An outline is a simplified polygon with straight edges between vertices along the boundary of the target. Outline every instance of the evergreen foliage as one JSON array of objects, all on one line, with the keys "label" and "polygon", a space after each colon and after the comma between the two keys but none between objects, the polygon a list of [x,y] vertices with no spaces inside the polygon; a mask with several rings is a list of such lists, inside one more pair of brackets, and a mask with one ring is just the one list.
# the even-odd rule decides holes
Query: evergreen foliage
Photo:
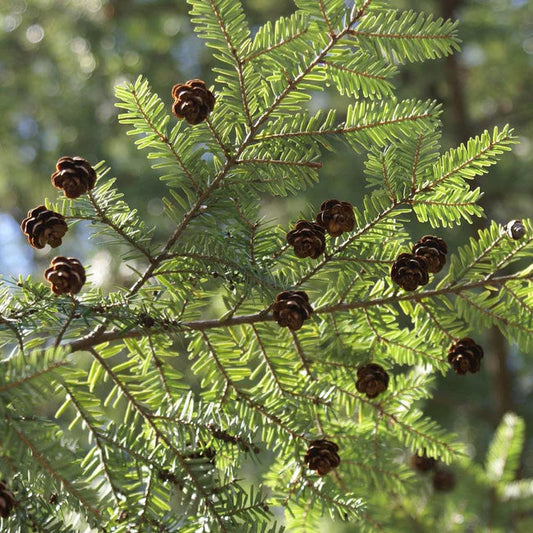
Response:
[{"label": "evergreen foliage", "polygon": [[[468,180],[484,174],[516,140],[510,127],[494,128],[441,155],[439,144],[439,106],[435,101],[396,100],[392,79],[401,64],[446,56],[458,48],[456,24],[419,13],[394,11],[385,2],[366,0],[347,7],[344,0],[295,0],[296,13],[250,32],[239,0],[190,0],[192,23],[218,59],[214,112],[196,127],[177,121],[143,76],[116,89],[120,119],[166,183],[165,213],[176,226],[162,243],[127,204],[104,162],[95,165],[99,178],[93,191],[73,201],[62,198],[46,204],[72,222],[88,221],[97,243],[114,247],[138,277],[130,287],[118,287],[105,294],[88,284],[79,295],[54,297],[48,287],[30,278],[3,282],[0,313],[0,338],[5,354],[0,375],[0,471],[17,497],[14,513],[0,520],[3,530],[72,531],[195,531],[248,532],[321,531],[322,516],[349,523],[358,531],[412,531],[413,523],[440,531],[435,517],[414,501],[421,487],[404,457],[411,451],[454,464],[467,483],[486,489],[500,506],[494,523],[505,524],[504,512],[531,510],[532,481],[515,478],[525,431],[521,419],[508,413],[496,433],[484,469],[471,461],[459,439],[422,412],[420,402],[432,396],[436,373],[449,374],[448,349],[453,340],[470,335],[478,340],[484,329],[494,325],[523,350],[532,350],[532,223],[525,219],[526,236],[514,241],[495,220],[460,250],[450,250],[448,266],[424,287],[406,293],[389,276],[392,262],[422,236],[408,231],[410,221],[427,222],[435,229],[458,226],[482,214],[479,188],[472,189]],[[327,240],[326,253],[317,259],[298,259],[285,241],[286,231],[260,209],[263,197],[292,195],[318,181],[322,150],[333,150],[339,141],[351,146],[355,157],[365,156],[369,193],[363,198],[342,198],[354,202],[355,230]],[[298,332],[277,326],[270,309],[280,290],[306,290],[315,311]],[[325,438],[339,445],[340,466],[323,477],[309,470],[303,460],[310,441]],[[357,368],[371,361],[380,364],[391,376],[387,390],[372,400],[356,390]],[[345,109],[309,112],[307,101],[330,84],[351,102]],[[483,502],[475,497],[464,515],[477,527]],[[246,467],[256,461],[264,471],[263,480],[246,479]],[[453,530],[453,511],[445,506],[438,517]],[[314,220],[318,206],[292,216]]]}]

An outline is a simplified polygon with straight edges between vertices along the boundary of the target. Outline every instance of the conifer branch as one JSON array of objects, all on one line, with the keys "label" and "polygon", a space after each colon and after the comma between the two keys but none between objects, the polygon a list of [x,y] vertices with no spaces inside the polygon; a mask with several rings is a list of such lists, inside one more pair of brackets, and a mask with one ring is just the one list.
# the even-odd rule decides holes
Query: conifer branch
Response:
[{"label": "conifer branch", "polygon": [[78,303],[75,298],[71,296],[72,301],[72,305],[69,314],[63,324],[58,334],[54,343],[54,348],[57,348],[60,344],[62,340],[64,335],[75,316]]},{"label": "conifer branch", "polygon": [[383,220],[388,217],[401,202],[394,202],[371,221],[364,226],[353,233],[342,243],[335,248],[327,255],[299,279],[293,284],[297,287],[302,285],[314,276],[338,254],[347,248],[351,243],[355,241],[364,234],[368,232]]},{"label": "conifer branch", "polygon": [[323,64],[334,69],[343,71],[348,72],[356,76],[361,76],[367,78],[380,80],[384,81],[388,78],[385,76],[376,74],[372,74],[367,72],[357,70],[325,60]]},{"label": "conifer branch", "polygon": [[114,482],[108,466],[103,444],[102,444],[100,435],[93,422],[89,417],[78,400],[76,395],[63,380],[61,384],[76,411],[86,425],[94,439],[94,442],[100,457],[100,463],[102,466],[106,479],[111,489],[111,490],[115,504],[119,504],[120,500],[119,496],[120,490]]},{"label": "conifer branch", "polygon": [[16,425],[10,415],[6,412],[5,416],[8,423],[20,440],[23,445],[30,451],[33,458],[39,463],[42,468],[46,471],[64,487],[66,491],[79,501],[81,505],[97,517],[101,515],[100,511],[88,502],[78,490],[74,486],[71,482],[54,469],[52,465],[36,447],[29,437],[20,429]]},{"label": "conifer branch", "polygon": [[222,150],[224,154],[227,159],[231,158],[231,154],[229,150],[225,145],[222,140],[219,134],[216,130],[210,118],[208,116],[206,119],[206,123],[216,141]]},{"label": "conifer branch", "polygon": [[496,323],[501,323],[516,329],[520,330],[529,335],[533,335],[533,329],[529,329],[521,325],[521,324],[508,319],[505,317],[486,308],[481,306],[476,303],[470,298],[464,294],[460,293],[457,295],[482,314],[488,316]]},{"label": "conifer branch", "polygon": [[[452,342],[456,339],[448,332],[448,330],[443,326],[442,326],[430,309],[425,305],[423,301],[419,300],[418,299],[417,304],[423,308],[425,312],[430,319],[445,336]],[[461,294],[458,295],[461,296]]]},{"label": "conifer branch", "polygon": [[221,14],[214,0],[209,0],[212,9],[218,21],[221,30],[227,43],[227,47],[234,59],[238,76],[240,91],[244,109],[249,128],[252,128],[252,117],[250,111],[248,100],[248,93],[245,84],[243,68],[243,61],[239,56],[238,51],[232,42],[231,37],[221,16]]},{"label": "conifer branch", "polygon": [[275,369],[268,356],[265,347],[257,330],[254,324],[251,324],[251,328],[254,333],[255,338],[258,345],[260,349],[260,353],[262,357],[266,367],[280,393],[284,395],[288,393],[285,388],[280,381],[276,373]]},{"label": "conifer branch", "polygon": [[298,339],[297,333],[291,329],[291,334],[295,348],[297,353],[303,369],[306,375],[310,380],[314,381],[315,379],[308,365],[308,363],[301,345]]},{"label": "conifer branch", "polygon": [[381,160],[382,174],[387,192],[392,203],[394,205],[397,201],[392,190],[385,161],[385,157],[383,156],[382,155]]},{"label": "conifer branch", "polygon": [[297,166],[302,166],[311,168],[318,169],[322,168],[322,163],[318,162],[294,161],[279,160],[265,159],[253,158],[255,159],[240,159],[235,161],[235,164],[243,164],[256,163],[260,164],[263,163],[280,165]]},{"label": "conifer branch", "polygon": [[320,10],[322,14],[324,20],[328,29],[329,35],[332,39],[333,37],[334,39],[335,33],[325,9],[323,0],[318,0],[319,2]]},{"label": "conifer branch", "polygon": [[14,381],[10,381],[0,386],[0,393],[6,392],[14,388],[19,387],[31,381],[39,378],[47,374],[56,372],[55,371],[59,368],[67,366],[69,363],[66,361],[57,361],[52,363],[47,367],[35,372],[20,379]]},{"label": "conifer branch", "polygon": [[144,502],[142,506],[141,512],[138,517],[137,522],[138,531],[143,531],[143,525],[149,520],[147,519],[148,507],[153,487],[154,472],[152,469],[148,474],[148,481],[146,484],[143,497]]},{"label": "conifer branch", "polygon": [[[227,159],[223,167],[212,181],[210,185],[205,189],[196,202],[184,216],[182,221],[177,227],[159,254],[152,262],[145,272],[135,283],[129,291],[130,296],[136,294],[151,276],[161,261],[165,258],[172,247],[177,241],[190,222],[196,215],[214,190],[218,188],[225,177],[247,147],[254,143],[256,136],[259,141],[264,140],[270,136],[257,136],[257,132],[283,100],[289,95],[314,68],[322,62],[332,47],[342,38],[346,35],[350,26],[356,23],[358,19],[362,17],[371,0],[367,0],[357,12],[347,27],[334,38],[314,59],[310,61],[306,69],[302,72],[277,96],[275,100],[250,128],[248,133],[243,141],[232,157]],[[344,133],[369,128],[370,124],[346,129],[341,128],[336,130],[336,133]],[[423,113],[409,118],[409,120],[416,120],[430,116],[428,113]],[[398,119],[389,121],[381,121],[379,125],[400,122],[407,119]],[[227,42],[231,46],[231,41],[222,27]],[[230,48],[235,57],[237,52]],[[220,18],[220,14],[215,10],[216,16]],[[209,0],[212,6],[214,0]],[[99,329],[98,334],[102,332]]]},{"label": "conifer branch", "polygon": [[18,345],[21,352],[24,357],[25,351],[24,340],[23,336],[17,326],[10,321],[12,320],[0,316],[0,325],[3,324],[7,326],[14,334],[17,340]]},{"label": "conifer branch", "polygon": [[223,519],[217,511],[212,501],[209,497],[201,483],[187,463],[182,453],[177,449],[163,432],[158,427],[155,423],[152,417],[142,405],[135,399],[130,391],[114,372],[105,359],[93,348],[89,348],[88,350],[104,369],[115,384],[121,391],[127,399],[129,403],[154,432],[157,438],[163,442],[174,455],[185,473],[192,483],[205,504],[210,514],[220,526],[220,531],[224,533],[229,533],[226,527]]},{"label": "conifer branch", "polygon": [[[110,227],[113,231],[119,235],[129,244],[143,255],[151,262],[152,258],[150,252],[135,239],[129,235],[106,214],[105,210],[98,203],[94,195],[91,191],[88,191],[87,195],[91,204],[93,207],[98,217],[96,220]],[[76,216],[75,218],[79,219],[84,218]]]},{"label": "conifer branch", "polygon": [[[487,286],[501,286],[510,281],[528,280],[533,279],[533,272],[523,276],[511,275],[492,278],[488,280],[479,280],[460,285],[449,286],[443,288],[413,293],[398,294],[391,296],[364,301],[346,302],[341,302],[322,306],[314,310],[315,315],[324,314],[375,307],[380,307],[404,301],[420,301],[424,299],[431,299],[437,296],[451,294],[458,294]],[[210,319],[178,323],[176,327],[178,331],[192,330],[205,331],[210,329],[231,327],[262,322],[274,321],[273,316],[264,310],[254,314],[234,316],[222,319]],[[81,339],[63,345],[72,352],[88,349],[103,343],[122,339],[142,337],[147,333],[143,330],[132,329],[127,331],[118,331],[100,332],[97,336],[93,333]],[[153,330],[152,334],[165,333],[165,329],[158,332]]]},{"label": "conifer branch", "polygon": [[516,302],[527,312],[532,316],[533,316],[533,307],[529,305],[515,292],[509,287],[507,283],[503,283],[502,288],[511,295]]},{"label": "conifer branch", "polygon": [[422,145],[423,135],[419,135],[418,137],[416,149],[414,159],[412,175],[411,180],[411,197],[414,197],[416,193],[417,173],[419,161],[421,147]]},{"label": "conifer branch", "polygon": [[486,279],[490,279],[503,267],[507,264],[509,264],[510,260],[514,257],[521,251],[530,245],[533,241],[533,235],[523,239],[521,243],[498,262],[493,268],[493,272],[487,274]]},{"label": "conifer branch", "polygon": [[513,137],[510,132],[507,133],[496,141],[490,141],[486,146],[464,161],[451,169],[451,170],[444,174],[434,181],[430,182],[418,189],[417,188],[416,194],[420,194],[424,192],[427,192],[449,179],[453,176],[460,173],[464,169],[469,167],[476,162],[483,161],[483,158],[492,151],[493,151],[496,146],[503,146],[513,141]]},{"label": "conifer branch", "polygon": [[158,356],[151,336],[148,336],[148,341],[153,362],[154,367],[156,368],[158,373],[168,401],[172,401],[172,395],[165,374],[162,361]]},{"label": "conifer branch", "polygon": [[246,393],[238,387],[227,373],[205,331],[201,331],[202,336],[211,356],[215,362],[217,368],[222,375],[228,389],[232,389],[239,399],[240,397],[251,408],[259,412],[269,423],[273,423],[289,435],[296,439],[305,439],[304,435],[299,434],[295,431],[291,429],[277,416],[271,413],[263,406],[255,401]]},{"label": "conifer branch", "polygon": [[[28,495],[38,494],[34,479],[10,459],[33,456],[39,477],[58,480],[70,495],[62,511],[85,510],[97,529],[124,528],[163,530],[206,528],[226,533],[240,527],[273,532],[261,492],[235,478],[244,458],[263,449],[278,454],[266,476],[279,501],[293,517],[288,527],[315,527],[320,505],[374,532],[387,529],[366,512],[377,502],[377,488],[394,497],[409,477],[406,465],[395,464],[387,448],[404,446],[447,462],[461,454],[460,444],[414,403],[431,397],[432,372],[449,370],[444,344],[465,328],[495,324],[522,348],[531,342],[531,268],[503,276],[498,270],[528,260],[533,237],[529,220],[512,236],[495,223],[450,258],[448,274],[432,286],[406,291],[395,285],[389,267],[410,240],[404,225],[408,212],[433,226],[451,226],[482,214],[479,188],[468,190],[468,180],[484,173],[514,141],[510,128],[483,134],[439,156],[438,103],[396,99],[390,79],[399,63],[445,56],[458,47],[454,23],[409,11],[387,10],[382,1],[358,0],[348,9],[344,0],[296,0],[297,12],[251,34],[240,0],[188,0],[196,30],[217,52],[215,94],[190,91],[188,105],[204,107],[169,130],[165,105],[142,77],[118,91],[121,122],[132,125],[137,147],[152,149],[147,158],[162,160],[153,168],[172,168],[163,178],[171,189],[164,205],[175,225],[154,249],[145,228],[97,166],[98,186],[71,206],[66,199],[55,208],[70,219],[97,221],[105,240],[126,246],[136,281],[105,296],[87,284],[79,297],[52,297],[47,287],[29,282],[1,291],[0,344],[16,352],[5,363],[8,382],[0,385],[8,434],[7,472],[28,477]],[[372,190],[355,209],[342,238],[332,228],[312,262],[285,241],[282,230],[262,220],[257,200],[263,193],[283,196],[313,184],[322,165],[318,155],[341,137],[356,151],[369,151],[366,173]],[[55,416],[74,417],[67,431],[55,431],[64,419],[40,431],[46,416],[30,417],[35,436],[24,431],[39,388],[61,392],[65,400]],[[306,319],[299,331],[274,325],[273,301],[287,290],[303,290],[316,299],[304,314],[292,300],[287,310]],[[346,122],[337,123],[333,109],[311,115],[305,103],[315,90],[331,85],[358,102],[346,108]],[[383,362],[382,392],[361,391],[359,371],[366,361]],[[80,436],[93,445],[89,451],[64,446],[60,439]],[[39,494],[23,517],[44,524]],[[110,507],[138,506],[121,524]],[[421,364],[425,371],[401,369],[389,382],[385,368]],[[71,352],[87,351],[93,365],[75,365]],[[100,510],[92,501],[96,489],[112,501]],[[312,464],[322,443],[326,472]],[[508,471],[516,468],[519,446],[514,440]],[[115,421],[114,405],[127,408],[124,421]],[[192,361],[190,366],[170,359],[184,351]],[[47,453],[60,443],[56,466]],[[99,393],[103,381],[111,385],[106,398]],[[54,332],[52,339],[39,338],[40,329]],[[70,471],[60,462],[63,457],[73,458]],[[75,479],[88,474],[93,487]],[[198,380],[192,391],[189,370]],[[27,239],[40,244],[40,234]]]},{"label": "conifer branch", "polygon": [[451,39],[452,35],[448,33],[444,34],[418,34],[396,33],[374,32],[369,32],[358,30],[349,30],[349,34],[352,36],[365,37],[372,37],[384,39],[395,39],[418,40],[447,40]]},{"label": "conifer branch", "polygon": [[308,32],[308,28],[304,28],[288,38],[284,40],[282,40],[278,43],[269,47],[259,51],[251,54],[241,60],[241,64],[243,65],[248,62],[256,59],[260,57],[265,54],[267,54],[303,36]]},{"label": "conifer branch", "polygon": [[369,129],[408,122],[414,122],[433,116],[429,113],[415,113],[408,116],[386,120],[382,120],[367,124],[344,127],[340,126],[332,129],[301,131],[297,131],[278,133],[258,135],[255,143],[261,142],[274,139],[281,139],[299,137],[305,137],[309,136],[316,137],[331,135],[347,135],[345,134]]},{"label": "conifer branch", "polygon": [[428,358],[442,363],[446,361],[446,359],[433,356],[425,351],[419,350],[415,348],[389,338],[382,336],[376,328],[371,319],[367,309],[363,309],[367,323],[374,334],[377,341],[382,342],[386,345],[391,345],[396,346],[403,349],[411,352],[423,358]]},{"label": "conifer branch", "polygon": [[145,111],[134,87],[131,90],[132,97],[133,96],[139,112],[142,116],[146,123],[156,136],[161,143],[165,144],[183,171],[189,182],[199,196],[201,192],[192,175],[185,165],[182,159],[177,152],[167,136],[158,129]]},{"label": "conifer branch", "polygon": [[445,449],[453,456],[457,456],[457,451],[447,442],[438,438],[433,437],[431,434],[424,433],[398,417],[395,413],[387,411],[380,402],[376,403],[373,402],[359,394],[354,393],[342,387],[335,385],[335,387],[339,392],[370,406],[382,417],[387,418],[392,425],[397,425],[401,427],[409,433],[415,434],[427,441],[435,444]]},{"label": "conifer branch", "polygon": [[[371,0],[366,0],[365,3],[343,30],[330,38],[330,42],[311,60],[303,71],[295,77],[277,97],[274,101],[258,119],[252,127],[246,139],[244,140],[243,145],[253,144],[256,131],[261,127],[292,91],[296,89],[301,83],[313,70],[316,66],[320,65],[333,47],[349,32],[349,28],[358,21],[362,17],[367,6],[370,4]],[[257,136],[258,142],[268,139],[278,137],[276,134]]]}]

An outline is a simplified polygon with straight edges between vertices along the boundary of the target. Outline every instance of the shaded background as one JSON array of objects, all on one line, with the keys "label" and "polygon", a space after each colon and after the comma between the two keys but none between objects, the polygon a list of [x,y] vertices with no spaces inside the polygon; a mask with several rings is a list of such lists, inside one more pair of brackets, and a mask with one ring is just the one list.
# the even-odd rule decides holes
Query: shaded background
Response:
[{"label": "shaded background", "polygon": [[[29,209],[57,196],[48,179],[61,155],[81,155],[93,163],[104,159],[110,164],[128,203],[156,226],[162,236],[168,232],[170,222],[163,218],[161,198],[166,189],[142,153],[138,152],[117,120],[113,87],[143,73],[170,107],[172,85],[198,76],[215,86],[211,52],[193,35],[185,0],[9,0],[0,4],[0,273],[7,277],[31,273],[39,276],[48,261],[43,254],[27,246],[18,225]],[[396,81],[400,97],[432,98],[444,103],[442,147],[449,148],[494,125],[512,124],[521,141],[482,181],[487,218],[503,223],[510,219],[531,216],[533,140],[533,2],[522,0],[391,0],[391,7],[410,8],[460,20],[461,53],[447,59],[403,67]],[[533,477],[533,377],[532,354],[521,354],[495,331],[471,332],[487,349],[483,372],[467,379],[452,374],[440,380],[437,392],[425,410],[469,443],[474,456],[482,459],[493,431],[505,411],[513,410],[526,419],[528,438],[521,475]],[[357,158],[339,144],[337,153],[325,153],[320,184],[298,197],[280,200],[264,197],[264,209],[279,216],[282,223],[310,202],[317,207],[326,198],[348,199],[354,203],[364,194],[363,155]],[[93,275],[92,282],[105,288],[114,282],[127,283],[131,274],[104,249],[97,249],[87,240],[88,228],[77,224],[78,239],[70,238],[61,252],[89,258],[95,272],[114,271],[114,277]],[[291,13],[295,6],[285,0],[243,0],[252,28],[267,20]],[[478,220],[472,228],[438,230],[454,250],[486,222]],[[333,92],[314,95],[310,107],[345,106],[347,100]],[[418,225],[413,231],[414,240],[431,229]]]}]

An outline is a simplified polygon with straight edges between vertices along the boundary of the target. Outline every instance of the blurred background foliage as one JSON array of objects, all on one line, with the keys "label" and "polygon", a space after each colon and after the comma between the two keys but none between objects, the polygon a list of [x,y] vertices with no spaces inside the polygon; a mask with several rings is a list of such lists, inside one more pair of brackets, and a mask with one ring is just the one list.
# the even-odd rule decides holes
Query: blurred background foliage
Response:
[{"label": "blurred background foliage", "polygon": [[[103,159],[110,164],[128,203],[154,224],[160,236],[167,233],[170,222],[164,218],[161,197],[166,189],[142,153],[136,150],[117,120],[114,87],[143,73],[170,107],[172,85],[199,76],[216,89],[214,63],[209,50],[193,35],[185,0],[10,0],[0,3],[0,247],[0,272],[6,277],[32,273],[38,276],[48,261],[42,251],[31,250],[17,226],[29,209],[57,196],[48,179],[61,155],[80,155],[94,164]],[[482,182],[487,218],[501,222],[530,215],[533,192],[533,107],[531,97],[533,82],[533,2],[526,0],[390,0],[391,7],[418,10],[460,20],[461,53],[444,60],[401,67],[396,83],[400,97],[433,98],[443,103],[443,148],[451,147],[494,125],[512,124],[521,141]],[[469,443],[472,456],[482,462],[493,432],[504,412],[513,411],[526,419],[526,447],[517,476],[533,476],[533,381],[532,354],[521,354],[494,332],[471,332],[486,348],[483,372],[467,378],[450,374],[440,380],[434,398],[424,409]],[[308,204],[318,207],[325,198],[337,198],[358,204],[366,189],[363,174],[364,154],[357,158],[339,144],[324,155],[320,184],[299,197],[284,199],[264,198],[263,213],[287,226]],[[78,240],[72,239],[60,251],[91,263],[95,274],[91,281],[104,289],[112,283],[127,283],[131,272],[113,260],[113,253],[87,242],[88,228],[77,224]],[[243,0],[253,30],[267,20],[291,13],[295,6],[286,0]],[[485,223],[482,219],[471,228],[444,230],[439,232],[454,250]],[[309,107],[344,107],[347,101],[333,91],[314,95]],[[413,225],[413,241],[431,230]],[[467,481],[458,480],[458,491],[466,495]]]}]

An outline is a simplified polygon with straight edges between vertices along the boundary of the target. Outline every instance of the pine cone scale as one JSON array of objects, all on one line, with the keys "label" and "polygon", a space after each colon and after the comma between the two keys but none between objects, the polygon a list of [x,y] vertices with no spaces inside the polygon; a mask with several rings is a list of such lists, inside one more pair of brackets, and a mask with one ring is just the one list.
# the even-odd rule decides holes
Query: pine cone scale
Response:
[{"label": "pine cone scale", "polygon": [[56,295],[67,294],[75,294],[80,291],[86,280],[85,270],[79,260],[71,257],[56,256],[52,259],[50,267],[45,271],[44,275],[46,279],[51,285],[52,292]]},{"label": "pine cone scale", "polygon": [[310,441],[308,449],[304,458],[304,461],[310,469],[314,470],[321,476],[328,474],[333,469],[338,467],[341,461],[337,452],[339,451],[338,445],[330,441],[323,439]]},{"label": "pine cone scale", "polygon": [[94,187],[97,177],[96,172],[88,161],[80,157],[70,157],[66,156],[60,158],[57,162],[56,167],[57,171],[52,174],[51,179],[52,185],[58,189],[62,189],[66,197],[72,199],[76,198],[86,193]]},{"label": "pine cone scale", "polygon": [[215,98],[212,92],[208,90],[204,82],[198,79],[188,80],[185,84],[176,84],[172,89],[172,95],[174,99],[172,107],[172,111],[178,119],[185,119],[189,124],[194,125],[198,124],[204,121],[214,108],[215,102]]},{"label": "pine cone scale", "polygon": [[292,330],[295,331],[301,328],[304,321],[310,317],[313,311],[309,301],[308,295],[303,291],[283,291],[277,295],[276,300],[273,306],[273,314],[274,318],[281,327],[287,327]]},{"label": "pine cone scale", "polygon": [[446,262],[446,255],[448,251],[448,247],[444,240],[438,237],[429,235],[424,235],[418,242],[413,245],[412,252],[416,256],[425,258],[428,273],[437,273],[442,269]]},{"label": "pine cone scale", "polygon": [[318,224],[304,220],[298,220],[293,229],[287,233],[286,239],[289,245],[293,246],[295,255],[300,258],[310,257],[316,260],[325,250],[325,231],[323,227]]},{"label": "pine cone scale", "polygon": [[390,278],[406,291],[414,291],[419,285],[426,285],[429,281],[426,258],[407,253],[401,253],[394,262],[391,268]]},{"label": "pine cone scale", "polygon": [[316,215],[316,223],[322,227],[333,237],[337,237],[346,232],[353,231],[355,225],[355,221],[352,204],[348,202],[344,202],[333,199],[323,202],[320,208],[321,212]]},{"label": "pine cone scale", "polygon": [[41,250],[48,244],[53,248],[62,244],[62,239],[68,229],[65,219],[61,214],[48,210],[42,205],[29,211],[26,218],[21,223],[21,229],[26,236],[30,245]]},{"label": "pine cone scale", "polygon": [[374,363],[370,363],[357,369],[357,375],[356,388],[358,392],[366,394],[368,398],[372,399],[376,397],[387,389],[389,381],[389,377],[386,371],[379,365]]},{"label": "pine cone scale", "polygon": [[479,371],[481,367],[481,360],[484,354],[482,347],[477,344],[474,340],[468,337],[465,337],[454,342],[450,348],[448,354],[448,361],[452,366],[454,370],[457,374],[464,375],[468,372],[475,373]]}]

